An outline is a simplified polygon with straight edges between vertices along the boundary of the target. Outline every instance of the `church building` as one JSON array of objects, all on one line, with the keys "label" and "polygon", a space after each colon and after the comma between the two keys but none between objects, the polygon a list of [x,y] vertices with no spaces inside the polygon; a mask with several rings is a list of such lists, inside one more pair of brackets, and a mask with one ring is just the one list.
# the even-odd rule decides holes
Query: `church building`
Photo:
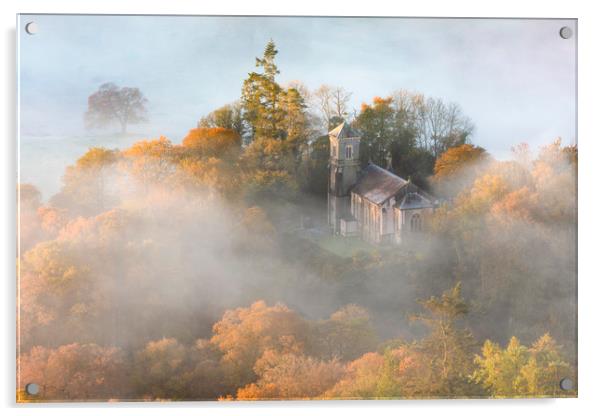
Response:
[{"label": "church building", "polygon": [[435,210],[436,202],[434,198],[410,182],[372,163],[362,170],[360,164],[360,135],[346,123],[342,123],[329,133],[330,147],[330,164],[328,200],[328,223],[333,233],[342,236],[358,236],[368,242],[375,244],[387,243],[399,244],[410,235],[421,231],[425,219]]}]

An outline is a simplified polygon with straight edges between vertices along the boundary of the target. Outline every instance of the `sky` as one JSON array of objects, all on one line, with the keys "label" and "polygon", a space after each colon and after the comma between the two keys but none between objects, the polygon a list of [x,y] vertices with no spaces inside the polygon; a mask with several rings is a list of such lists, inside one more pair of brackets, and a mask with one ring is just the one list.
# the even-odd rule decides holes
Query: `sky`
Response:
[{"label": "sky", "polygon": [[[84,134],[83,117],[89,95],[105,82],[140,88],[149,101],[149,124],[129,128],[149,138],[165,135],[177,144],[204,114],[239,98],[243,80],[255,69],[255,57],[261,56],[267,40],[274,39],[278,49],[279,82],[300,81],[313,90],[324,84],[341,86],[353,93],[350,105],[356,109],[376,96],[384,96],[400,88],[458,103],[476,126],[472,142],[485,148],[496,157],[507,158],[511,146],[525,141],[535,149],[560,136],[566,144],[576,142],[576,35],[566,41],[559,36],[560,27],[569,26],[576,32],[576,20],[488,19],[236,17],[100,16],[72,15],[22,15],[19,22],[20,132],[22,136],[46,136],[56,138]],[[38,24],[38,33],[27,35],[22,28],[31,20]]]}]

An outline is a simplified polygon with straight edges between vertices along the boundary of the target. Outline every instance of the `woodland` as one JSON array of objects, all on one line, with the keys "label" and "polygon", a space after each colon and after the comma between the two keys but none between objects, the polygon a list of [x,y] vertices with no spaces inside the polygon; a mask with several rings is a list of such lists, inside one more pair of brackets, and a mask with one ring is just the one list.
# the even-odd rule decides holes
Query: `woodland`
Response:
[{"label": "woodland", "polygon": [[[270,41],[241,87],[241,98],[202,117],[183,139],[174,141],[158,135],[123,149],[91,148],[65,170],[61,190],[46,201],[34,184],[19,184],[17,401],[368,399],[549,397],[577,396],[576,316],[577,312],[577,148],[552,137],[548,145],[535,150],[517,142],[510,160],[497,160],[477,144],[476,127],[457,104],[401,89],[351,110],[349,90],[325,85],[312,92],[300,81],[279,85],[276,45]],[[337,255],[299,233],[301,218],[311,217],[317,229],[325,223],[329,148],[327,131],[344,120],[361,133],[362,164],[371,161],[423,187],[442,201],[423,233],[401,246],[368,246]],[[28,382],[40,385],[39,395],[25,393]],[[564,377],[576,383],[569,392],[559,388]]]}]

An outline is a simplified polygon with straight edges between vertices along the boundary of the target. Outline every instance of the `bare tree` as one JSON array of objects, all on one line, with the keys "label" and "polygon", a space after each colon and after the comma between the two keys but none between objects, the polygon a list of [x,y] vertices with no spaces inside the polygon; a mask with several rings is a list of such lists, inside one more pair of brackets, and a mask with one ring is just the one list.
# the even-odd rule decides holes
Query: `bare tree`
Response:
[{"label": "bare tree", "polygon": [[324,125],[328,128],[330,121],[332,117],[331,94],[331,88],[325,85],[321,85],[314,93],[314,101]]},{"label": "bare tree", "polygon": [[339,122],[346,119],[349,114],[348,104],[352,93],[346,91],[343,87],[335,87],[326,85],[322,85],[313,94],[316,107],[317,107],[323,122],[327,130],[330,128],[333,120]]},{"label": "bare tree", "polygon": [[98,91],[89,96],[88,101],[88,109],[85,115],[85,120],[87,128],[96,127],[104,127],[114,122],[120,123],[122,133],[126,133],[128,125],[146,121],[147,110],[146,105],[148,101],[138,88],[126,87],[120,88],[112,83],[105,83],[99,87]]},{"label": "bare tree", "polygon": [[286,89],[292,88],[296,89],[301,96],[307,105],[311,100],[311,92],[307,86],[301,81],[298,80],[294,80],[289,82],[286,86]]},{"label": "bare tree", "polygon": [[415,94],[402,90],[394,93],[394,102],[397,111],[401,111],[407,114],[408,123],[413,124],[416,134],[416,142],[418,146],[429,151],[436,157],[449,148],[466,143],[475,128],[470,119],[463,114],[460,106],[456,103],[446,103],[440,99],[426,98],[421,94]]},{"label": "bare tree", "polygon": [[392,104],[395,114],[397,128],[411,129],[415,132],[417,130],[418,120],[418,109],[419,107],[418,102],[424,98],[420,95],[404,89],[394,91],[391,95]]}]

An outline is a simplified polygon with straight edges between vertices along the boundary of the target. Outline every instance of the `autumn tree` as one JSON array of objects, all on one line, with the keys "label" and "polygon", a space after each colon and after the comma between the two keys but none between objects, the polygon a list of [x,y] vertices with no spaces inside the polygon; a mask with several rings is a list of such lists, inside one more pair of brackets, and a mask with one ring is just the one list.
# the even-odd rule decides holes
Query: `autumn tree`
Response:
[{"label": "autumn tree", "polygon": [[345,361],[349,361],[358,357],[364,353],[368,352],[376,348],[378,338],[373,327],[367,310],[354,304],[350,304],[338,310],[330,316],[328,320],[321,321],[315,324],[314,346],[316,354],[327,359],[332,358],[337,358]]},{"label": "autumn tree", "polygon": [[243,107],[241,101],[237,101],[231,104],[227,104],[215,110],[203,117],[201,119],[198,123],[198,128],[221,128],[235,131],[242,138],[245,134],[245,127],[243,115]]},{"label": "autumn tree", "polygon": [[173,338],[165,339],[149,342],[143,350],[137,352],[134,364],[134,379],[138,389],[138,394],[152,398],[184,399],[189,397],[188,390],[189,379],[184,375],[190,372],[189,350]]},{"label": "autumn tree", "polygon": [[241,143],[241,138],[237,131],[221,127],[206,128],[202,127],[190,130],[188,134],[182,141],[182,146],[193,155],[200,158],[204,158],[213,157],[231,160],[236,159],[240,151]]},{"label": "autumn tree", "polygon": [[477,175],[478,169],[484,167],[479,165],[486,163],[488,156],[487,152],[483,148],[470,144],[464,144],[460,146],[449,148],[437,158],[434,168],[434,178],[440,188],[440,192],[449,195],[456,195],[459,191],[472,183]]},{"label": "autumn tree", "polygon": [[104,127],[116,121],[120,125],[122,133],[125,133],[128,125],[139,123],[146,121],[148,100],[144,96],[138,88],[128,87],[119,87],[112,83],[106,83],[101,85],[97,91],[88,97],[88,109],[85,115],[85,119],[87,127]]},{"label": "autumn tree", "polygon": [[[81,344],[73,343],[53,349],[39,346],[33,348],[27,353],[20,356],[18,360],[18,389],[24,389],[28,383],[36,383],[40,388],[39,394],[35,396],[35,400],[58,401],[87,401],[131,398],[131,387],[128,381],[129,366],[122,351],[113,347],[102,347],[95,344]],[[24,402],[33,398],[25,394],[19,396]]]},{"label": "autumn tree", "polygon": [[412,320],[422,323],[430,330],[429,334],[418,343],[417,350],[430,358],[430,373],[423,375],[427,384],[427,390],[424,394],[450,397],[459,396],[471,396],[478,392],[478,387],[473,385],[470,380],[473,370],[473,352],[475,344],[472,334],[468,329],[462,328],[459,324],[469,311],[468,305],[461,295],[461,284],[457,283],[454,287],[446,291],[439,297],[434,296],[419,302],[426,312],[412,316]]},{"label": "autumn tree", "polygon": [[64,224],[55,239],[39,243],[20,257],[20,277],[21,297],[20,312],[23,322],[20,329],[22,346],[53,345],[68,341],[106,343],[114,341],[115,334],[121,335],[114,321],[115,315],[120,311],[116,305],[121,299],[121,290],[126,290],[124,262],[115,260],[118,255],[127,256],[132,254],[126,250],[124,234],[134,231],[129,222],[132,218],[124,212],[115,210],[106,212],[95,217],[79,217]]},{"label": "autumn tree", "polygon": [[441,180],[459,175],[463,170],[471,167],[476,163],[487,158],[487,152],[482,148],[471,144],[463,144],[463,145],[447,149],[436,161],[434,171],[436,180]]},{"label": "autumn tree", "polygon": [[241,400],[276,399],[285,399],[294,400],[316,398],[335,384],[343,373],[343,367],[337,360],[321,361],[314,358],[292,353],[281,353],[271,350],[266,350],[253,368],[258,377],[257,381],[242,388],[237,391],[237,399]]},{"label": "autumn tree", "polygon": [[171,141],[162,136],[159,139],[138,141],[129,148],[123,151],[127,168],[134,178],[143,184],[145,190],[148,190],[151,185],[156,185],[160,184],[168,178],[175,171],[175,152]]},{"label": "autumn tree", "polygon": [[430,375],[432,371],[431,364],[432,357],[419,349],[415,343],[401,343],[401,345],[387,347],[381,352],[375,352],[367,353],[358,359],[347,364],[344,375],[340,379],[330,390],[325,393],[325,397],[329,398],[352,399],[378,399],[447,397],[445,393],[439,392],[433,384]]},{"label": "autumn tree", "polygon": [[[22,345],[29,346],[49,342],[53,332],[66,328],[73,330],[73,322],[69,319],[70,311],[76,312],[76,305],[83,306],[86,295],[91,288],[87,272],[84,267],[73,260],[73,254],[64,244],[54,241],[40,243],[31,250],[25,253],[20,260],[20,274],[21,296],[20,313],[23,323],[20,328]],[[58,341],[62,340],[63,333],[54,337]],[[85,336],[89,334],[79,334]]]},{"label": "autumn tree", "polygon": [[199,127],[190,130],[180,146],[175,146],[171,149],[173,162],[177,166],[170,178],[170,184],[176,188],[182,188],[189,192],[206,192],[224,197],[231,201],[240,197],[242,184],[240,180],[241,173],[239,168],[238,159],[241,153],[241,137],[237,132],[231,129],[220,127]]},{"label": "autumn tree", "polygon": [[173,190],[180,189],[186,192],[219,196],[233,202],[241,198],[242,189],[244,185],[241,181],[241,173],[237,165],[230,160],[213,157],[204,158],[200,159],[196,157],[185,157],[178,162],[177,167],[169,182]]},{"label": "autumn tree", "polygon": [[46,237],[49,239],[56,237],[64,226],[68,223],[67,210],[61,209],[54,207],[44,206],[37,209],[37,212],[41,228],[45,233]]},{"label": "autumn tree", "polygon": [[577,148],[573,146],[563,146],[560,137],[548,145],[541,148],[537,158],[533,163],[531,173],[539,199],[537,215],[540,221],[550,224],[563,224],[572,229],[577,220]]},{"label": "autumn tree", "polygon": [[533,343],[531,347],[523,346],[516,337],[512,337],[505,349],[488,339],[484,344],[480,355],[476,357],[475,361],[477,365],[474,375],[475,380],[483,384],[494,397],[557,397],[561,395],[574,396],[576,391],[564,391],[560,389],[560,381],[564,378],[574,379],[574,371],[563,356],[560,348],[549,334],[545,334]]},{"label": "autumn tree", "polygon": [[371,352],[347,364],[345,373],[334,387],[325,393],[325,397],[350,398],[416,398],[473,396],[481,394],[481,389],[471,378],[474,369],[472,351],[474,342],[469,331],[458,326],[458,322],[468,312],[468,306],[462,298],[459,284],[438,297],[434,296],[420,302],[426,312],[412,317],[413,320],[420,321],[429,329],[429,333],[421,340],[410,342],[392,340],[379,353]]},{"label": "autumn tree", "polygon": [[415,315],[411,319],[422,322],[430,331],[423,339],[412,342],[393,340],[379,353],[370,352],[349,363],[341,380],[331,389],[325,393],[326,397],[351,398],[418,398],[441,397],[477,396],[482,394],[481,389],[471,378],[474,367],[472,354],[474,342],[469,331],[460,327],[459,322],[468,311],[468,306],[461,296],[459,283],[439,297],[434,296],[420,302],[425,310],[423,314]]},{"label": "autumn tree", "polygon": [[267,138],[258,138],[245,149],[244,153],[241,157],[241,163],[247,170],[254,171],[260,170],[277,172],[278,171],[293,174],[295,170],[295,159],[288,143],[280,140]]},{"label": "autumn tree", "polygon": [[240,160],[244,171],[244,179],[247,199],[253,204],[259,204],[278,199],[291,199],[295,196],[298,189],[298,185],[295,179],[296,165],[296,159],[288,142],[276,139],[264,138],[256,138],[245,150]]},{"label": "autumn tree", "polygon": [[63,180],[63,186],[59,194],[55,195],[51,200],[52,204],[70,211],[74,214],[96,214],[114,206],[118,198],[116,178],[116,165],[120,158],[119,150],[113,150],[100,147],[93,147],[77,160],[75,164],[67,167]]},{"label": "autumn tree", "polygon": [[307,151],[307,141],[310,134],[310,127],[306,112],[306,106],[304,98],[296,88],[289,88],[281,92],[280,99],[280,105],[285,115],[281,125],[281,128],[284,133],[285,138],[296,160],[297,165],[303,152]]},{"label": "autumn tree", "polygon": [[379,384],[382,378],[382,374],[385,363],[385,359],[382,354],[374,352],[370,352],[365,354],[361,357],[347,364],[344,373],[339,381],[330,389],[324,393],[325,398],[358,399],[370,399],[379,397]]},{"label": "autumn tree", "polygon": [[281,304],[269,307],[264,301],[257,301],[248,308],[239,308],[226,311],[221,319],[213,327],[213,336],[210,341],[223,353],[222,362],[226,370],[229,382],[242,387],[255,379],[254,365],[266,350],[273,350],[277,352],[302,352],[307,341],[307,323],[293,311]]},{"label": "autumn tree", "polygon": [[138,397],[150,399],[185,400],[199,400],[216,399],[227,389],[223,382],[224,378],[219,363],[219,354],[211,344],[204,340],[200,340],[194,345],[190,347],[182,344],[173,338],[166,338],[150,342],[141,350],[136,353],[133,364],[133,385]]}]

